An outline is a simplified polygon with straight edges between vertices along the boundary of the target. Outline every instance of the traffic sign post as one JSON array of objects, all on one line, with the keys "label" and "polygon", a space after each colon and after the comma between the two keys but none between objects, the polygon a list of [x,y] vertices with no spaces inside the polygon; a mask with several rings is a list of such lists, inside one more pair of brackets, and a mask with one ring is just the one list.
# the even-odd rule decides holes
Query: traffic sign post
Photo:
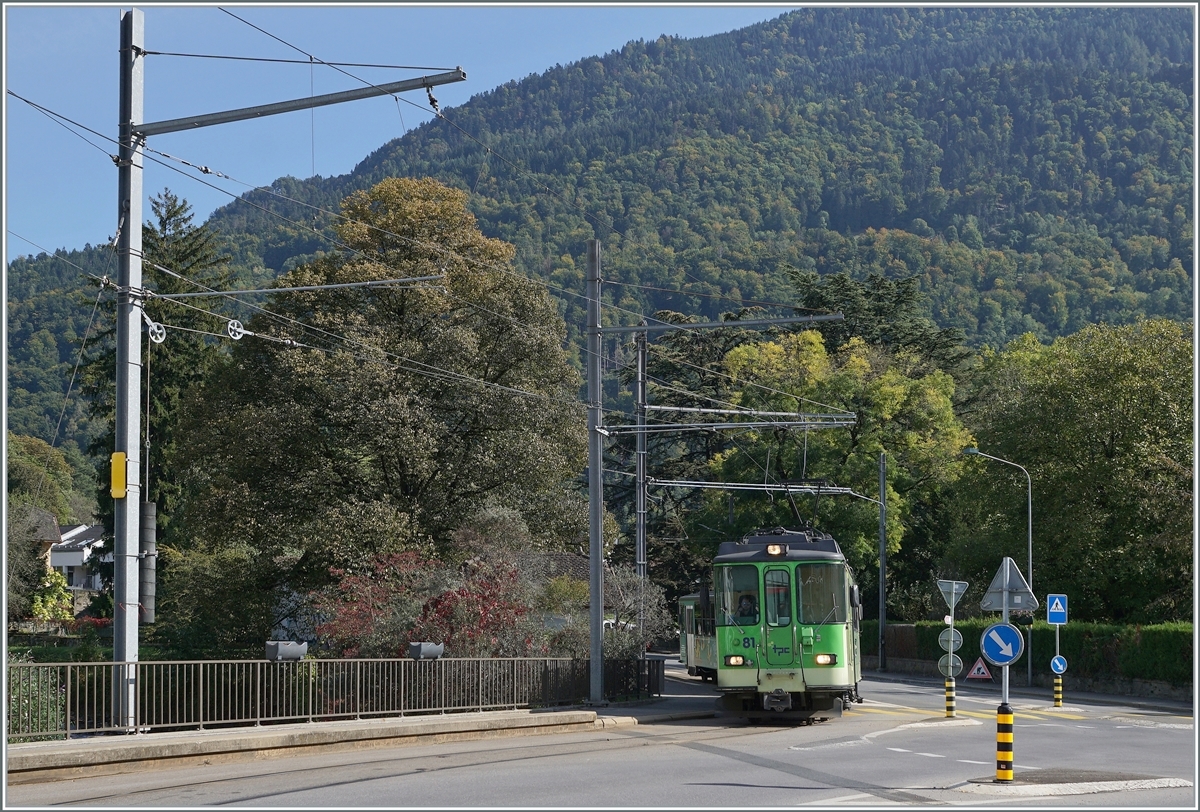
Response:
[{"label": "traffic sign post", "polygon": [[939,660],[939,667],[945,678],[945,718],[956,718],[956,692],[955,677],[961,672],[963,664],[960,658],[953,653],[961,647],[963,635],[954,628],[954,608],[969,586],[968,582],[949,580],[938,580],[937,584],[950,610],[946,618],[949,628],[939,633],[939,644],[948,653]]},{"label": "traffic sign post", "polygon": [[1047,622],[1055,627],[1055,656],[1051,661],[1051,668],[1055,675],[1054,680],[1054,707],[1062,707],[1062,674],[1066,672],[1067,664],[1066,659],[1060,655],[1059,640],[1059,629],[1068,622],[1068,599],[1066,594],[1048,594],[1047,599]]},{"label": "traffic sign post", "polygon": [[981,651],[983,658],[1000,667],[1002,672],[1002,700],[997,712],[997,756],[996,781],[1006,783],[1013,781],[1013,716],[1009,700],[1009,665],[1020,657],[1024,649],[1024,639],[1019,630],[1008,622],[1010,608],[1031,612],[1038,607],[1038,601],[1011,558],[1005,556],[980,605],[983,610],[1002,610],[1002,621],[987,628],[981,639]]}]

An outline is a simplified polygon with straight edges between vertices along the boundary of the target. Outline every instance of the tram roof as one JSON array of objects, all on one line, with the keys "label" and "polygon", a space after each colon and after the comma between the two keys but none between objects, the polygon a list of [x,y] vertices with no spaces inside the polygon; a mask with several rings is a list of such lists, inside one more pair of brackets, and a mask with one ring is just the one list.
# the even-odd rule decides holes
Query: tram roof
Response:
[{"label": "tram roof", "polygon": [[[811,529],[793,530],[780,527],[757,531],[736,542],[724,542],[720,544],[714,563],[741,563],[789,560],[816,560],[845,561],[844,556],[837,542],[829,534]],[[782,544],[786,546],[784,555],[767,555],[767,544]]]}]

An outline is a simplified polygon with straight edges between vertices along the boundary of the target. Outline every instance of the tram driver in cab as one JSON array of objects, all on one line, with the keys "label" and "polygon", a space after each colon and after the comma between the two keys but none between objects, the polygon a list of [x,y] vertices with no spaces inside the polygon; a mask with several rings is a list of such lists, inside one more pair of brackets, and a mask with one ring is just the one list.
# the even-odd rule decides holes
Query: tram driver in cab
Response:
[{"label": "tram driver in cab", "polygon": [[740,596],[737,606],[736,613],[737,621],[748,623],[758,623],[758,610],[756,597],[749,593],[745,593]]}]

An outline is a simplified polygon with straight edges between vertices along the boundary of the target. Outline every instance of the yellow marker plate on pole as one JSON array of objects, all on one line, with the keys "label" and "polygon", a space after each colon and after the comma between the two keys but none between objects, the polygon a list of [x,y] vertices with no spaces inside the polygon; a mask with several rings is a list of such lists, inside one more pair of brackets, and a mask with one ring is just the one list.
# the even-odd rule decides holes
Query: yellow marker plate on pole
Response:
[{"label": "yellow marker plate on pole", "polygon": [[127,456],[125,452],[114,452],[111,457],[111,486],[110,491],[112,498],[117,499],[125,498],[127,494]]}]

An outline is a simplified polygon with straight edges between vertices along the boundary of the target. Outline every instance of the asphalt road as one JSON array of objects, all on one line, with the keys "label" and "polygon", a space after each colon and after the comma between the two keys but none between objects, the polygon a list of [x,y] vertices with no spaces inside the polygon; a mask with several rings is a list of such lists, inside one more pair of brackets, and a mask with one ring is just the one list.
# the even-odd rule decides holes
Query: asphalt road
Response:
[{"label": "asphalt road", "polygon": [[[995,786],[995,697],[966,689],[958,696],[959,719],[945,720],[941,685],[915,685],[866,679],[860,689],[867,700],[839,719],[807,727],[747,724],[725,719],[678,721],[583,733],[357,751],[18,786],[8,790],[7,806],[79,805],[93,807],[236,805],[259,807],[729,807],[930,805],[1196,808],[1195,786],[1163,786],[1195,781],[1196,740],[1190,715],[1120,705],[1073,704],[1054,710],[1049,699],[1013,698],[1016,783]],[[671,668],[668,692],[686,698],[712,691]]]}]

